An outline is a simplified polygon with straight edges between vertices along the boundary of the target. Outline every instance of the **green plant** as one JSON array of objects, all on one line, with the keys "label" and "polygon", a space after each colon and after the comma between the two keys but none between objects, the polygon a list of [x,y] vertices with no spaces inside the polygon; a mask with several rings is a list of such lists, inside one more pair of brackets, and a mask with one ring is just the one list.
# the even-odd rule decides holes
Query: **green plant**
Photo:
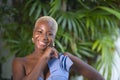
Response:
[{"label": "green plant", "polygon": [[[2,6],[4,7],[0,9],[3,10],[6,14],[6,15],[2,13],[2,17],[0,21],[3,22],[3,23],[0,24],[3,29],[5,30],[4,33],[3,37],[10,49],[12,54],[16,54],[16,56],[24,56],[31,53],[33,49],[33,45],[31,40],[32,36],[32,30],[36,19],[41,16],[44,15],[49,15],[55,18],[58,23],[59,27],[55,43],[56,43],[56,48],[61,52],[68,51],[82,59],[83,59],[93,66],[97,69],[99,70],[103,68],[104,70],[103,75],[107,74],[107,79],[105,80],[110,80],[111,76],[111,67],[108,67],[113,64],[113,60],[115,48],[114,43],[118,35],[117,31],[119,28],[120,11],[119,10],[119,0],[77,0],[73,1],[65,0],[40,0],[42,1],[36,0],[27,0],[20,2],[19,1],[16,3],[22,3],[18,5],[17,6],[13,4],[12,8],[8,7],[8,10],[3,9],[7,6]],[[2,20],[4,19],[4,16],[8,21],[10,18],[10,22],[4,23],[6,21]],[[5,12],[9,10],[9,13]]]}]

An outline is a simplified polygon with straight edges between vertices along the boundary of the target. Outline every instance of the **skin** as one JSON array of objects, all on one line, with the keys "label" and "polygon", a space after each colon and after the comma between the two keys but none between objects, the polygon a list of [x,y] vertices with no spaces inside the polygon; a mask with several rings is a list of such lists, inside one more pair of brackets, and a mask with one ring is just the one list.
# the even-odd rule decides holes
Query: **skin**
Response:
[{"label": "skin", "polygon": [[[33,37],[32,39],[35,46],[35,49],[32,54],[29,55],[25,57],[21,58],[15,58],[13,61],[12,68],[13,76],[13,80],[37,80],[40,76],[45,79],[47,79],[48,78],[50,74],[47,64],[50,59],[54,57],[58,58],[58,54],[57,50],[53,47],[52,46],[53,43],[55,39],[55,35],[56,35],[53,27],[51,26],[49,26],[48,22],[44,22],[46,21],[43,22],[39,22],[38,24],[33,31]],[[73,64],[71,68],[74,72],[75,71],[81,75],[82,75],[87,78],[89,79],[87,80],[104,80],[102,76],[93,68],[75,56],[74,56],[71,54],[67,52],[65,52],[64,55],[67,55],[73,62]]]}]

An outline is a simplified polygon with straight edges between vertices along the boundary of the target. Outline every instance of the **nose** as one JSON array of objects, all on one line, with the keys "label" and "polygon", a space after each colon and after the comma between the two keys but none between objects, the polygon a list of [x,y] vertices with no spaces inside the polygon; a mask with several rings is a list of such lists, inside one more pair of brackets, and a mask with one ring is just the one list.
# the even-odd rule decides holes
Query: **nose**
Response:
[{"label": "nose", "polygon": [[48,40],[48,38],[47,34],[44,34],[43,39],[44,40]]}]

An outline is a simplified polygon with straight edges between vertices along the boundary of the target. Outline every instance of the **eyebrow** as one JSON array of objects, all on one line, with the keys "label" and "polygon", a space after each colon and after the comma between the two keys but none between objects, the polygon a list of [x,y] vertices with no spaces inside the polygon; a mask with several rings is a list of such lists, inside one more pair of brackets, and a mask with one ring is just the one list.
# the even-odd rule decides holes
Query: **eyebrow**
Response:
[{"label": "eyebrow", "polygon": [[[42,28],[38,28],[37,30],[36,28],[36,31],[40,30],[44,31],[43,30]],[[50,31],[46,31],[49,32],[54,32],[52,30],[48,30]]]}]

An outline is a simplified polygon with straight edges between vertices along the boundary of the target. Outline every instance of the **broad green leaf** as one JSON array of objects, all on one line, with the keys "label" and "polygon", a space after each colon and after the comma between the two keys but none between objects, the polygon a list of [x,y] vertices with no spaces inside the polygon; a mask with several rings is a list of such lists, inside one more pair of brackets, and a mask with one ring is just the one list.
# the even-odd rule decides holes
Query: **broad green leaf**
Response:
[{"label": "broad green leaf", "polygon": [[93,50],[95,50],[100,43],[99,40],[96,40],[92,47]]},{"label": "broad green leaf", "polygon": [[120,19],[120,12],[117,11],[111,8],[106,7],[102,6],[97,7],[100,8],[104,10],[109,12],[114,15],[119,19]]}]

